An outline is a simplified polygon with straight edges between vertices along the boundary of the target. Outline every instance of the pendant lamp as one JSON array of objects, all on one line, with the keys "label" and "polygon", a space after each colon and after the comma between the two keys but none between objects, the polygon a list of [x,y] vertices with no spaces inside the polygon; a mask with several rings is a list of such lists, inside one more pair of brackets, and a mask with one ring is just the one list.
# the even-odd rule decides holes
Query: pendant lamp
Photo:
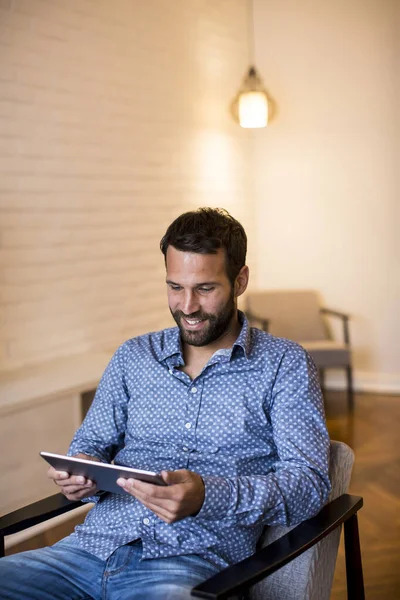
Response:
[{"label": "pendant lamp", "polygon": [[254,61],[254,33],[252,4],[252,0],[248,0],[248,19],[250,67],[234,100],[232,106],[232,110],[241,127],[246,128],[260,128],[265,127],[268,123],[268,96],[261,79],[256,69],[252,64]]}]

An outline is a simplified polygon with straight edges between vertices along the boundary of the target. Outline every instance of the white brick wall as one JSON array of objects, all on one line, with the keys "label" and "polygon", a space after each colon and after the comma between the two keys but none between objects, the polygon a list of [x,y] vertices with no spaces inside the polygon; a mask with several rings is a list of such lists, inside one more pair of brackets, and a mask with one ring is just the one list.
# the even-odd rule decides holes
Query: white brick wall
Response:
[{"label": "white brick wall", "polygon": [[252,240],[253,224],[252,192],[248,166],[252,139],[231,120],[228,107],[247,65],[246,0],[0,0],[0,369],[12,369],[60,356],[100,349],[112,350],[128,337],[171,324],[166,306],[163,259],[157,245],[168,223],[181,212],[201,205],[224,206],[243,222]]}]

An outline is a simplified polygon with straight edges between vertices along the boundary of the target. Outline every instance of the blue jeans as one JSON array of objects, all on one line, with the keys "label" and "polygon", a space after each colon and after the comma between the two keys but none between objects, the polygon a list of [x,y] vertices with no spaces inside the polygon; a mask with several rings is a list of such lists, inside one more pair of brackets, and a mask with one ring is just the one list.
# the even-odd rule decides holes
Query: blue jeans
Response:
[{"label": "blue jeans", "polygon": [[141,561],[142,547],[140,540],[119,548],[105,561],[79,548],[66,538],[50,547],[20,553],[0,559],[0,600],[135,600],[189,600],[192,587],[203,581],[218,571],[217,567],[196,555],[151,559]]}]

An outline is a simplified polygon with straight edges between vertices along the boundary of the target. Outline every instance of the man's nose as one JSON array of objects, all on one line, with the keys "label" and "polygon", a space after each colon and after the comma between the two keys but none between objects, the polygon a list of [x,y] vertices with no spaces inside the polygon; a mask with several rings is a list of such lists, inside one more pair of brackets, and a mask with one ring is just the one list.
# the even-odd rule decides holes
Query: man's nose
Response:
[{"label": "man's nose", "polygon": [[187,316],[198,311],[200,307],[198,301],[194,292],[188,289],[185,293],[182,305],[180,310]]}]

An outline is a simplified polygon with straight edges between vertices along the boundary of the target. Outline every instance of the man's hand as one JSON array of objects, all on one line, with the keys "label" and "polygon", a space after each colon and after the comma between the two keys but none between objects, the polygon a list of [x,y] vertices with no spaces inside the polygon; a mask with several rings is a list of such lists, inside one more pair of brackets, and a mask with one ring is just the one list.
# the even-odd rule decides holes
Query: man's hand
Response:
[{"label": "man's hand", "polygon": [[196,473],[186,470],[178,470],[176,471],[162,471],[161,474],[168,486],[160,486],[137,480],[138,479],[127,479],[119,478],[117,482],[122,488],[136,498],[145,506],[151,510],[161,519],[167,523],[172,523],[193,515],[197,514],[203,505],[205,494],[204,484],[202,478]]},{"label": "man's hand", "polygon": [[[48,477],[54,481],[60,488],[60,492],[70,500],[80,500],[83,498],[91,496],[96,493],[97,487],[95,483],[82,476],[75,476],[63,471],[57,471],[54,467],[50,467],[47,473]],[[100,459],[80,453],[81,454],[74,455],[78,458],[100,462]]]}]

